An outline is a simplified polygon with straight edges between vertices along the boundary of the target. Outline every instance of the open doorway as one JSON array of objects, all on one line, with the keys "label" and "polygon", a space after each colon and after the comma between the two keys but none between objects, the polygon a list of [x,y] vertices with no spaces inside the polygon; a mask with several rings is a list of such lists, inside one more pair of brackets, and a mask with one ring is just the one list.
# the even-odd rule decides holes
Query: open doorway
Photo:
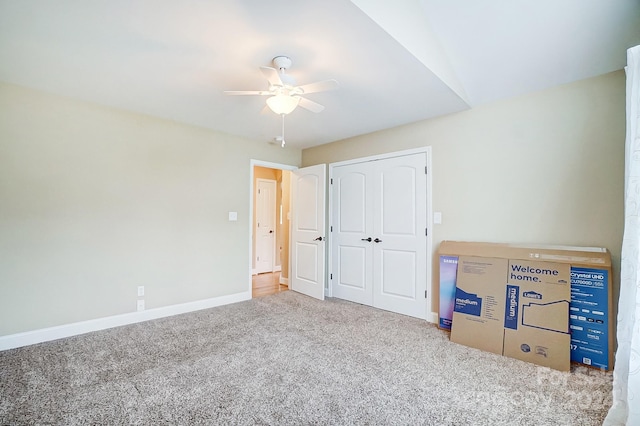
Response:
[{"label": "open doorway", "polygon": [[252,297],[258,297],[288,290],[289,278],[289,230],[290,208],[290,170],[295,167],[259,162],[252,162],[252,198],[251,285]]}]

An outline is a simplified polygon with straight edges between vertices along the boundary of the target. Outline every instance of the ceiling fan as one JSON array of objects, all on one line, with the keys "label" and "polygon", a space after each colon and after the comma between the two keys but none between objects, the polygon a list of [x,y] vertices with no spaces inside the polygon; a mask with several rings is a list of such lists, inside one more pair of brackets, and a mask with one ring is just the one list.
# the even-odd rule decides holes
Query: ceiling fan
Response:
[{"label": "ceiling fan", "polygon": [[263,66],[260,69],[267,79],[269,83],[269,90],[255,91],[225,91],[224,93],[230,95],[256,95],[269,96],[266,101],[268,107],[274,112],[281,115],[289,114],[298,106],[313,112],[318,113],[324,110],[324,106],[301,96],[308,94],[331,90],[338,87],[338,82],[334,79],[330,79],[304,85],[298,86],[292,76],[286,74],[286,70],[290,68],[292,61],[288,56],[276,56],[272,61],[275,68]]}]

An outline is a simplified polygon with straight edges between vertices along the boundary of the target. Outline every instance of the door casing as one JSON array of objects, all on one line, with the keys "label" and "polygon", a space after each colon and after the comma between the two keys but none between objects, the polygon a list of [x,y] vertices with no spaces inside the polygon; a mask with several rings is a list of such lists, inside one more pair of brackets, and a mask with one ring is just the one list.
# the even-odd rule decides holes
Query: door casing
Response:
[{"label": "door casing", "polygon": [[249,226],[248,254],[249,264],[247,279],[247,291],[250,296],[252,292],[253,257],[254,255],[253,246],[253,241],[254,233],[253,229],[254,223],[254,190],[255,192],[254,183],[254,169],[256,166],[268,168],[292,171],[298,169],[298,167],[292,165],[276,163],[259,160],[251,159],[249,167],[250,169],[249,212],[246,224]]}]

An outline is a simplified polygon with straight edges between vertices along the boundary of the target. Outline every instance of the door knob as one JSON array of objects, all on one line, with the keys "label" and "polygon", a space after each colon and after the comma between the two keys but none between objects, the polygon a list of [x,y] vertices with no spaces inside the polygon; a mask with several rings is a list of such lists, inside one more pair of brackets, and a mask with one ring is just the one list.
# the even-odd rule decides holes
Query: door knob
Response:
[{"label": "door knob", "polygon": [[371,237],[360,239],[363,241],[371,242],[372,240],[372,238]]},{"label": "door knob", "polygon": [[323,241],[323,237],[321,236],[316,238],[315,237],[314,241]]},{"label": "door knob", "polygon": [[383,241],[378,238],[374,238],[376,239],[372,240],[376,243],[379,243]]}]

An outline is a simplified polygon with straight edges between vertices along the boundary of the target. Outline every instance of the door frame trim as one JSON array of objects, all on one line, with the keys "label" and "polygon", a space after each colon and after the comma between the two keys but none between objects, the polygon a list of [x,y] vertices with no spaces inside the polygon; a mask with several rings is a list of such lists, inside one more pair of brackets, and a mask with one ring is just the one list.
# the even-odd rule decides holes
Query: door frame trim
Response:
[{"label": "door frame trim", "polygon": [[432,191],[432,177],[433,173],[432,160],[432,146],[392,152],[331,163],[329,163],[329,170],[328,177],[329,181],[328,200],[328,221],[327,225],[329,228],[327,244],[329,244],[327,262],[328,275],[327,276],[328,288],[326,289],[328,297],[333,297],[333,284],[331,276],[331,269],[333,265],[332,241],[333,237],[331,230],[334,205],[333,204],[333,185],[330,183],[333,178],[333,169],[336,167],[385,159],[423,153],[426,155],[427,178],[426,187],[427,192],[426,197],[426,222],[428,231],[426,253],[426,265],[427,269],[426,280],[427,297],[424,302],[427,303],[427,314],[425,319],[429,322],[434,323],[438,323],[438,316],[437,312],[433,312],[432,306],[433,300],[433,284],[432,280],[433,270],[433,224]]},{"label": "door frame trim", "polygon": [[250,296],[252,294],[253,250],[253,224],[254,204],[253,200],[254,196],[254,167],[256,166],[275,169],[293,171],[291,170],[296,170],[300,167],[294,165],[277,163],[253,159],[250,159],[250,168],[249,179],[250,183],[249,198],[249,212],[247,222],[249,231],[248,246],[248,257],[249,261],[248,266],[247,290]]}]

